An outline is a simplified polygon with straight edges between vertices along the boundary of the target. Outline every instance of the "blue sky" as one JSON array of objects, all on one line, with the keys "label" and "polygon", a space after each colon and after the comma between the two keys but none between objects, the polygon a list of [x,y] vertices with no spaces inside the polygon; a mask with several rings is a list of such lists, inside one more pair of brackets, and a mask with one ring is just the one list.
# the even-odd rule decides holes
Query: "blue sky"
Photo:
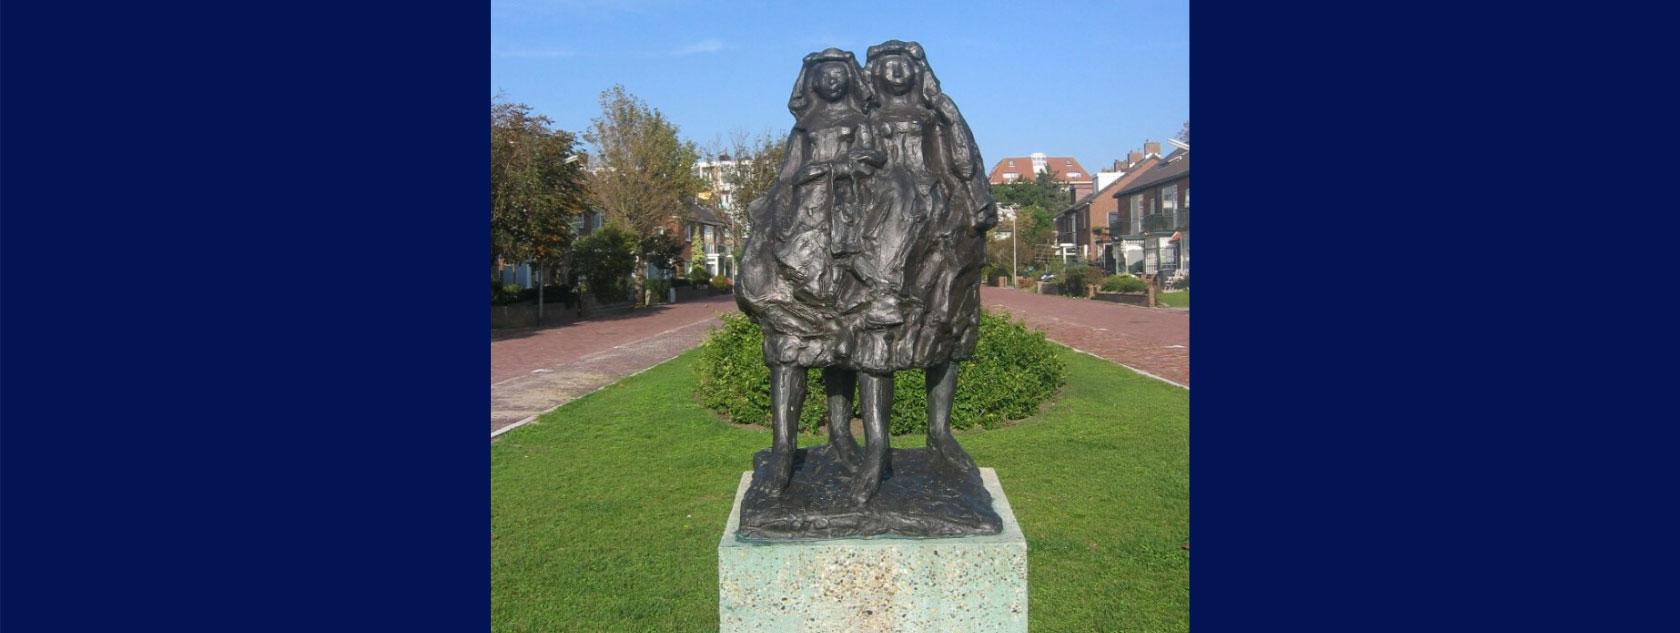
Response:
[{"label": "blue sky", "polygon": [[1042,152],[1076,157],[1090,170],[1099,170],[1147,139],[1162,140],[1176,134],[1189,115],[1189,0],[1099,2],[835,2],[828,6],[806,2],[744,2],[672,0],[492,0],[491,93],[528,104],[566,130],[581,131],[598,112],[598,93],[618,82],[678,123],[684,136],[700,144],[728,139],[733,131],[785,133],[792,120],[785,105],[804,54],[831,46],[853,51],[862,63],[867,47],[891,38],[920,41],[944,87],[967,117],[989,166],[1004,156]]}]

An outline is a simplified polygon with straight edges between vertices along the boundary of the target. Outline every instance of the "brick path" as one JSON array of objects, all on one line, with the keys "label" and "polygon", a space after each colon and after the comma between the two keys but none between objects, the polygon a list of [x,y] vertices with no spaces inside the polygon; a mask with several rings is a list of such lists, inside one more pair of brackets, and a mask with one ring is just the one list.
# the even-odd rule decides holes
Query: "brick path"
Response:
[{"label": "brick path", "polygon": [[1035,294],[1012,289],[986,286],[982,288],[982,303],[989,308],[1001,308],[1032,327],[1043,330],[1053,340],[1187,387],[1189,383],[1189,315],[1187,310],[1148,308],[1093,300]]},{"label": "brick path", "polygon": [[699,344],[720,315],[736,310],[734,296],[723,295],[677,304],[638,309],[627,313],[536,328],[492,332],[491,429],[493,433],[669,359]]}]

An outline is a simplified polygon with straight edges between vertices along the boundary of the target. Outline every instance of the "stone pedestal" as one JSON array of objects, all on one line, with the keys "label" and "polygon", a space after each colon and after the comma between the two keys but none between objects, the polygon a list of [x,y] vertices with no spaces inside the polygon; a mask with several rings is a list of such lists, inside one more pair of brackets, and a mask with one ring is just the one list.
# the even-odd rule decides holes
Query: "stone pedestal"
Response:
[{"label": "stone pedestal", "polygon": [[719,548],[719,613],[721,633],[820,632],[1023,632],[1027,630],[1027,549],[1025,540],[993,469],[981,468],[982,479],[1003,525],[1001,533],[992,535],[920,539],[893,537],[772,541],[747,541],[737,538],[741,504],[753,473],[744,473]]}]

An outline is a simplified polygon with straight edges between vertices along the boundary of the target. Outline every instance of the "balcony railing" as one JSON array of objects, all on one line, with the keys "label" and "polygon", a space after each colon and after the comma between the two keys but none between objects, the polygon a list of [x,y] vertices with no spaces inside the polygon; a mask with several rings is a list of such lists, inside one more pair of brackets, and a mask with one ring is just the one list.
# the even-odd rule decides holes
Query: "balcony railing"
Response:
[{"label": "balcony railing", "polygon": [[1185,208],[1171,212],[1143,215],[1137,225],[1127,224],[1119,224],[1111,225],[1111,232],[1117,235],[1134,235],[1142,233],[1170,232],[1189,227],[1189,209]]}]

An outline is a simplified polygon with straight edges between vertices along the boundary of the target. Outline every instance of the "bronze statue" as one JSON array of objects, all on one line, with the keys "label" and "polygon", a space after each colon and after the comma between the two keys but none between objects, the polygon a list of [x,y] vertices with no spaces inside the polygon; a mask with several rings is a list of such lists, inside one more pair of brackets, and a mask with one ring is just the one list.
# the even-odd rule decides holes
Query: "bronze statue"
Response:
[{"label": "bronze statue", "polygon": [[[996,224],[996,213],[972,134],[953,101],[942,92],[919,44],[894,40],[869,48],[865,70],[851,53],[830,49],[806,56],[789,105],[796,119],[776,185],[749,206],[751,228],[737,284],[738,303],[765,332],[764,354],[771,371],[773,446],[756,459],[754,479],[743,507],[742,534],[780,537],[893,534],[924,536],[996,532],[999,525],[972,460],[951,435],[949,421],[959,362],[974,353],[979,323],[979,274],[984,258],[985,232]],[[888,436],[894,371],[925,369],[929,403],[926,451],[890,451]],[[795,446],[808,368],[822,367],[830,445],[806,452]],[[858,394],[867,443],[859,449],[849,431],[854,389]],[[893,494],[877,496],[885,481],[893,483]]]}]

